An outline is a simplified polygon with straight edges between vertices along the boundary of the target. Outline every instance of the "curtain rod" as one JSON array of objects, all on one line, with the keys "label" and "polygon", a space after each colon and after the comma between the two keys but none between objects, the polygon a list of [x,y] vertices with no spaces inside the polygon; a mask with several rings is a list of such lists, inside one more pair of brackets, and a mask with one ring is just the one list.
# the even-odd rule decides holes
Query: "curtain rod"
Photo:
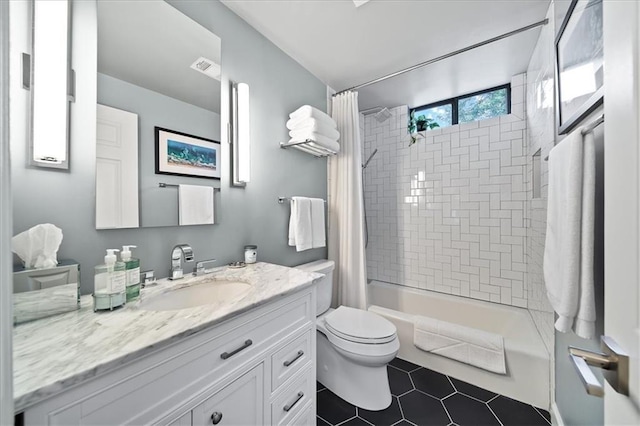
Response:
[{"label": "curtain rod", "polygon": [[388,79],[414,70],[440,61],[451,57],[486,45],[534,28],[548,24],[548,19],[545,19],[526,26],[483,41],[466,47],[446,54],[426,61],[390,74],[352,87],[338,92],[331,96],[334,96],[374,84]]}]

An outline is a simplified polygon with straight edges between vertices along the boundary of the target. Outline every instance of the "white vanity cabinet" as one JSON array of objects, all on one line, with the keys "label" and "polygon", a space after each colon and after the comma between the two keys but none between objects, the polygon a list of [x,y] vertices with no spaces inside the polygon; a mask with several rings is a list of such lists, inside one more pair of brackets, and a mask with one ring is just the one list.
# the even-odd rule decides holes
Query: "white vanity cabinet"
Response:
[{"label": "white vanity cabinet", "polygon": [[142,356],[131,355],[131,359],[118,368],[68,387],[62,392],[24,409],[25,425],[161,424],[166,425],[212,425],[315,424],[315,350],[315,291],[312,286],[247,311],[219,324],[203,330]]}]

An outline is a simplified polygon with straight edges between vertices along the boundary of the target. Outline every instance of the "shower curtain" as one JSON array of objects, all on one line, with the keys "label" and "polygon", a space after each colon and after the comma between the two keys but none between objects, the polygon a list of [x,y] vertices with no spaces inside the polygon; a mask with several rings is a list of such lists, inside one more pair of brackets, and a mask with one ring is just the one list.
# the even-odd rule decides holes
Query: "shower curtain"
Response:
[{"label": "shower curtain", "polygon": [[340,135],[340,151],[338,155],[329,158],[329,236],[328,257],[336,263],[334,273],[334,306],[343,305],[367,310],[366,274],[366,263],[364,241],[362,178],[361,170],[362,164],[357,92],[347,92],[334,97],[332,103],[332,117],[336,121]]}]

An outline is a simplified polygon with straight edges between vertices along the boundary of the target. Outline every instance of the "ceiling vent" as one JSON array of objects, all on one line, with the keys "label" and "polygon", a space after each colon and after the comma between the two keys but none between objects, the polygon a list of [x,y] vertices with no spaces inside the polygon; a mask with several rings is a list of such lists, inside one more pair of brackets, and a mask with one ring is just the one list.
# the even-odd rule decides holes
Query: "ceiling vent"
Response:
[{"label": "ceiling vent", "polygon": [[213,79],[220,80],[221,69],[220,65],[209,59],[202,57],[200,57],[189,67],[204,74]]},{"label": "ceiling vent", "polygon": [[369,2],[371,0],[353,0],[353,4],[354,3],[356,8],[357,8]]}]

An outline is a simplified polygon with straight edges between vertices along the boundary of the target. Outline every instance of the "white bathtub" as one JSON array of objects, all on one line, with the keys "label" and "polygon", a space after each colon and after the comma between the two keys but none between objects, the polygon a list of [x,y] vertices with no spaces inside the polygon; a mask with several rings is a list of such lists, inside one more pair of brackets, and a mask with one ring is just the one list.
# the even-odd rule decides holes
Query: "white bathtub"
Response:
[{"label": "white bathtub", "polygon": [[[378,313],[396,324],[401,345],[398,357],[412,362],[427,368],[540,408],[549,409],[549,378],[550,372],[549,355],[536,329],[529,312],[525,309],[481,301],[423,290],[388,284],[373,280],[369,284],[369,310]],[[425,352],[415,347],[413,343],[413,315],[422,315],[499,334],[504,337],[507,369],[507,375],[497,374],[437,355]]]}]

